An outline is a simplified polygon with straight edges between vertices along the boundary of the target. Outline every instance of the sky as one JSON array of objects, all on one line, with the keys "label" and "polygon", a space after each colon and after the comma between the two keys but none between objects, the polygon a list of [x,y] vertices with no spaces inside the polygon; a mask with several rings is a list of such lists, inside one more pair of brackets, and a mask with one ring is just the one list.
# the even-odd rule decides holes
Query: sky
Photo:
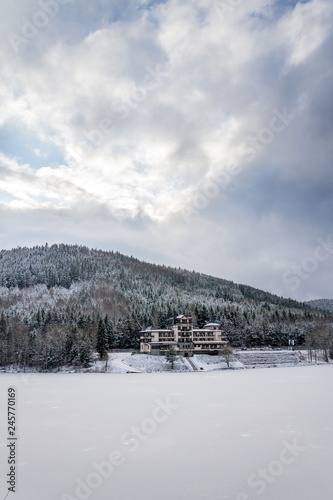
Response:
[{"label": "sky", "polygon": [[332,0],[290,1],[274,0],[38,0],[22,0],[0,3],[0,249],[58,243],[69,243],[125,253],[146,261],[195,270],[300,300],[333,297],[332,159],[333,101],[332,97],[333,7]]}]

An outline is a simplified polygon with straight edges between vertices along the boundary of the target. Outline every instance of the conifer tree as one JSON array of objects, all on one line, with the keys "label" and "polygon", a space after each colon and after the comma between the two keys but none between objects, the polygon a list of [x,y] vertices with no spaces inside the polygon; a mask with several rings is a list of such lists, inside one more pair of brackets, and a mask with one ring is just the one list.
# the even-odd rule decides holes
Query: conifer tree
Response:
[{"label": "conifer tree", "polygon": [[97,336],[97,343],[96,348],[99,355],[101,359],[105,359],[107,355],[108,349],[108,343],[107,334],[104,321],[101,318],[98,323]]},{"label": "conifer tree", "polygon": [[104,324],[105,334],[107,339],[108,347],[109,350],[113,348],[114,348],[114,334],[112,326],[112,325],[109,321],[108,316],[106,313],[104,320]]},{"label": "conifer tree", "polygon": [[167,362],[169,362],[171,365],[171,369],[175,368],[174,367],[174,364],[177,358],[177,353],[174,346],[169,346],[167,350],[165,355]]}]

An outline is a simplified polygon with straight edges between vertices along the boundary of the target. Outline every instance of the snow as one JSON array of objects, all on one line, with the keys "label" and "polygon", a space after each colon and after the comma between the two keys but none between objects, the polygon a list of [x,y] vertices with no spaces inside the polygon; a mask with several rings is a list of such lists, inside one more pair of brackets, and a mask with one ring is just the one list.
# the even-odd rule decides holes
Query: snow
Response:
[{"label": "snow", "polygon": [[[98,360],[98,353],[95,354],[95,361],[90,364],[88,368],[83,368],[71,366],[66,366],[54,370],[55,372],[68,373],[76,372],[93,373],[144,373],[171,371],[170,364],[166,361],[165,356],[155,356],[147,354],[136,354],[130,351],[112,353],[108,355],[108,363]],[[327,363],[323,359],[321,354],[317,352],[317,360],[309,361],[307,351],[276,350],[256,350],[242,351],[235,350],[233,354],[230,358],[230,369],[259,368],[297,366],[305,365]],[[190,371],[206,371],[223,370],[228,369],[224,356],[219,355],[195,354],[190,360],[184,357],[180,357],[175,361],[173,371],[175,372]],[[0,373],[13,373],[22,372],[24,368],[10,365],[5,367],[0,367]],[[35,373],[38,371],[34,368],[26,368],[25,371],[29,373]]]},{"label": "snow", "polygon": [[[191,358],[192,363],[196,366],[198,370],[205,371],[220,370],[228,368],[227,364],[225,360],[224,356],[215,356],[207,355],[201,354],[203,355],[196,355]],[[236,367],[244,367],[235,361],[229,364],[232,368]]]},{"label": "snow", "polygon": [[[112,373],[140,373],[144,372],[147,373],[156,372],[171,371],[171,365],[166,361],[165,356],[154,356],[147,354],[134,354],[131,352],[117,352],[109,354],[107,368],[105,361],[97,361],[90,367],[84,370],[85,372]],[[178,372],[189,370],[183,359],[177,359],[175,362],[173,371]],[[69,371],[67,367],[65,371]]]},{"label": "snow", "polygon": [[105,365],[106,365],[105,361],[97,361],[89,371],[103,372],[112,373],[134,373],[142,371],[140,370],[132,369],[128,363],[128,359],[129,360],[132,354],[131,352],[118,352],[114,353],[108,355],[108,361],[107,370],[105,370]]},{"label": "snow", "polygon": [[[333,365],[319,365],[255,370],[232,370],[178,373],[78,374],[1,374],[0,397],[1,404],[0,447],[1,478],[7,474],[6,411],[7,388],[14,385],[17,390],[18,441],[17,446],[18,470],[17,493],[8,495],[18,500],[105,500],[301,500],[332,500],[331,467],[333,459],[333,401],[331,397]],[[115,352],[118,369],[125,369],[130,361],[139,369],[134,355]],[[4,480],[0,485],[0,499],[5,498],[7,491]]]},{"label": "snow", "polygon": [[[302,350],[276,350],[272,351],[268,350],[250,350],[248,351],[234,351],[234,357],[246,368],[275,367],[282,367],[300,365],[306,365],[310,363],[308,359],[308,354],[306,350],[300,351]],[[322,356],[320,356],[321,360]]]},{"label": "snow", "polygon": [[[171,371],[171,365],[166,361],[165,356],[154,356],[147,354],[139,354],[131,356],[127,361],[130,366],[134,368],[141,369],[141,371],[152,372]],[[182,371],[186,371],[188,368],[184,363],[183,359],[179,358],[175,360],[173,371],[181,372]]]}]

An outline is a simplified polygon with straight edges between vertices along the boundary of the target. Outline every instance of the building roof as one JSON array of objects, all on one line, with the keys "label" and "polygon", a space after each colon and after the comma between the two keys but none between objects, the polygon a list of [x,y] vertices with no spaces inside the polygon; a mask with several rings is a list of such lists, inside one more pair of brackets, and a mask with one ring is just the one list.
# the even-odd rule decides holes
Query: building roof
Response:
[{"label": "building roof", "polygon": [[145,333],[145,332],[149,333],[154,332],[164,332],[173,333],[173,330],[171,329],[148,329],[144,330],[140,330],[142,331],[139,333]]},{"label": "building roof", "polygon": [[222,330],[217,330],[207,329],[203,328],[205,329],[198,329],[194,328],[193,331],[194,332],[207,332],[212,333],[217,332]]}]

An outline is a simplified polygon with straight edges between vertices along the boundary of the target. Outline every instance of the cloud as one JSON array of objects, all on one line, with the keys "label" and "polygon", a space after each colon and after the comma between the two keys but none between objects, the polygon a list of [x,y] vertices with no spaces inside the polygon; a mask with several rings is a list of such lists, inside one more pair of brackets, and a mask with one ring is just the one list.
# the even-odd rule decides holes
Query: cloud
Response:
[{"label": "cloud", "polygon": [[297,3],[294,10],[288,15],[284,17],[280,25],[282,35],[286,38],[286,42],[290,51],[289,64],[296,65],[307,59],[310,55],[318,49],[329,34],[331,26],[332,16],[332,8],[328,8],[328,3],[324,0],[319,0],[306,3]]},{"label": "cloud", "polygon": [[[270,0],[250,0],[242,3],[169,0],[161,2],[124,2],[112,0],[58,2],[57,12],[15,51],[9,36],[11,32],[23,36],[25,22],[36,23],[42,3],[29,0],[22,5],[5,3],[0,8],[0,51],[2,62],[0,85],[2,112],[0,124],[0,188],[3,194],[2,209],[8,220],[17,221],[0,232],[7,235],[1,245],[19,244],[21,238],[32,243],[39,233],[42,240],[56,238],[126,249],[140,256],[194,268],[289,295],[295,293],[281,280],[282,270],[307,253],[318,237],[329,234],[331,208],[332,106],[332,71],[331,67],[333,6],[329,0],[286,2]],[[195,201],[218,179],[226,179],[198,210],[197,205],[189,221],[183,215],[192,211]],[[312,290],[320,295],[320,281],[327,283],[322,266],[310,279],[317,280]],[[277,113],[282,116],[294,115],[288,122],[276,121]],[[304,289],[297,290],[298,297],[312,292]],[[37,219],[38,230],[30,229]],[[63,219],[71,230],[64,229]],[[23,224],[30,228],[22,233]],[[46,220],[52,221],[52,232]]]}]

